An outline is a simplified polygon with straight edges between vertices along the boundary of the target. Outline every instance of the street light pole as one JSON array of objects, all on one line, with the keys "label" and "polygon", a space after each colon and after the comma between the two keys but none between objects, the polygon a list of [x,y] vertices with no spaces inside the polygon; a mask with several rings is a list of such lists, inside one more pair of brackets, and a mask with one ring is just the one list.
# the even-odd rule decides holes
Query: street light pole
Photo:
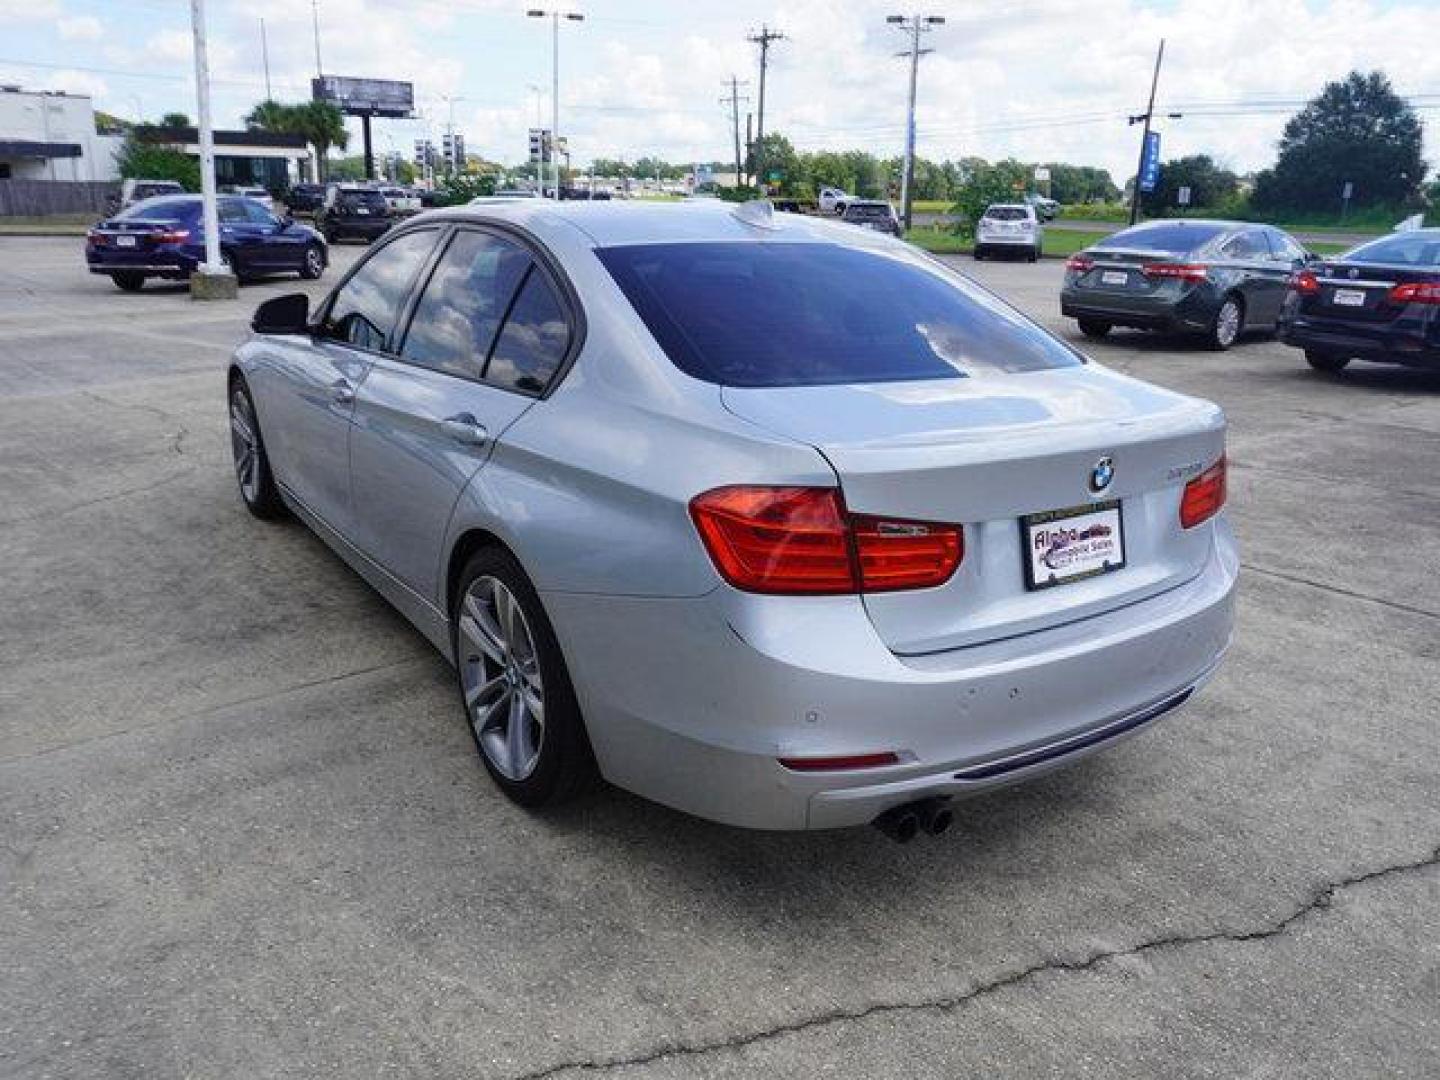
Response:
[{"label": "street light pole", "polygon": [[916,14],[909,17],[894,15],[887,17],[887,22],[908,33],[911,39],[910,50],[900,56],[909,55],[910,66],[904,159],[901,180],[901,214],[904,230],[911,229],[914,177],[915,141],[915,114],[919,58],[931,50],[922,50],[920,46],[921,34],[928,31],[935,26],[944,24],[945,18],[941,16],[923,16]]},{"label": "street light pole", "polygon": [[526,17],[539,18],[549,17],[552,21],[552,110],[551,151],[554,185],[554,198],[558,201],[560,197],[560,179],[558,118],[559,114],[559,29],[561,19],[577,22],[584,21],[584,14],[572,11],[529,9]]}]

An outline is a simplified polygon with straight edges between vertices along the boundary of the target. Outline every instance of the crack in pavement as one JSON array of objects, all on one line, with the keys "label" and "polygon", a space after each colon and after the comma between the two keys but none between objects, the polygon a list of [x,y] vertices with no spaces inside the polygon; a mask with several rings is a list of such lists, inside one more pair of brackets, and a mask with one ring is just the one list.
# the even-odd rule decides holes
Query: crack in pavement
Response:
[{"label": "crack in pavement", "polygon": [[1253,930],[1222,930],[1191,934],[1172,934],[1145,940],[1129,947],[1096,951],[1079,958],[1052,957],[977,984],[963,993],[914,1002],[884,1002],[853,1009],[839,1009],[765,1029],[703,1043],[673,1043],[627,1057],[566,1062],[514,1076],[511,1080],[544,1080],[568,1072],[596,1072],[643,1066],[670,1059],[693,1057],[739,1049],[820,1028],[864,1020],[880,1015],[925,1012],[954,1012],[971,1003],[1049,973],[1090,972],[1113,960],[1139,956],[1159,951],[1213,943],[1249,943],[1278,937],[1312,914],[1329,908],[1339,892],[1379,879],[1440,867],[1440,845],[1428,854],[1417,859],[1357,873],[1316,887],[1305,901],[1278,920]]},{"label": "crack in pavement", "polygon": [[1349,598],[1364,601],[1395,610],[1431,619],[1440,619],[1440,613],[1416,606],[1383,598],[1308,578],[1301,575],[1289,573],[1264,567],[1242,560],[1240,565],[1244,570],[1291,583],[1302,585]]}]

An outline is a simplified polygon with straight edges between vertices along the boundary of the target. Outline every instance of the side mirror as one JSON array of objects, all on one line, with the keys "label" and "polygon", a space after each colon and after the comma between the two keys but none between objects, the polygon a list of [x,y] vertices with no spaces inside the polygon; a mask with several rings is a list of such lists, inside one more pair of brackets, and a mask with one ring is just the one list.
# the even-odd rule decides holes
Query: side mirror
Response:
[{"label": "side mirror", "polygon": [[272,298],[261,303],[257,308],[250,327],[254,333],[268,335],[283,335],[306,334],[310,333],[309,318],[309,297],[302,293],[292,293]]}]

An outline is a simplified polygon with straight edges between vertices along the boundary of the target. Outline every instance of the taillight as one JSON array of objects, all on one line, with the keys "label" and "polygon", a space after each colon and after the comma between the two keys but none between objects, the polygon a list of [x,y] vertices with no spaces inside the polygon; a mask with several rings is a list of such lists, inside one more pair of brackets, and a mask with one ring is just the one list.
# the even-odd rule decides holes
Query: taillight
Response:
[{"label": "taillight", "polygon": [[1395,286],[1389,293],[1389,302],[1399,304],[1413,303],[1426,304],[1440,304],[1440,282],[1429,282],[1425,283],[1408,283]]},{"label": "taillight", "polygon": [[1321,288],[1316,274],[1307,270],[1293,274],[1288,281],[1288,287],[1297,294],[1306,296],[1318,294]]},{"label": "taillight", "polygon": [[100,246],[103,242],[102,236],[95,228],[87,231],[86,237],[87,245],[93,247]]},{"label": "taillight", "polygon": [[737,588],[760,593],[820,595],[886,591],[938,586],[948,580],[963,559],[963,531],[961,526],[848,514],[836,488],[734,486],[715,489],[695,497],[690,504],[691,514],[707,550],[721,575]]},{"label": "taillight", "polygon": [[851,770],[880,767],[897,764],[900,759],[894,751],[831,757],[797,758],[782,758],[778,759],[782,766],[792,771],[805,772]]},{"label": "taillight", "polygon": [[1076,255],[1069,258],[1066,263],[1066,270],[1079,273],[1088,273],[1094,266],[1094,260],[1084,255]]},{"label": "taillight", "polygon": [[1180,508],[1180,522],[1183,528],[1193,528],[1214,516],[1224,505],[1227,493],[1226,486],[1227,465],[1226,458],[1222,453],[1221,458],[1208,469],[1185,485]]},{"label": "taillight", "polygon": [[153,241],[158,244],[176,244],[185,242],[190,236],[190,231],[182,229],[162,230],[151,234]]},{"label": "taillight", "polygon": [[1146,276],[1165,279],[1176,279],[1194,283],[1200,283],[1206,281],[1208,267],[1202,264],[1155,263],[1143,265],[1142,271]]}]

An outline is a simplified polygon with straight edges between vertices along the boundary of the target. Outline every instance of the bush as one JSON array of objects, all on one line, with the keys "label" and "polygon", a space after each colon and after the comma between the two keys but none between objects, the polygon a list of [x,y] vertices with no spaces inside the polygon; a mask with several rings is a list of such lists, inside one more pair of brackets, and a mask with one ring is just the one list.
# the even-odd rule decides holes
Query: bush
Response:
[{"label": "bush", "polygon": [[201,185],[198,161],[172,146],[149,140],[142,134],[132,131],[127,137],[116,160],[117,169],[122,178],[169,180],[177,181],[189,192],[198,192]]},{"label": "bush", "polygon": [[442,206],[462,205],[477,197],[493,195],[496,189],[496,178],[489,174],[479,174],[457,173],[444,178],[441,184],[436,190],[436,204]]},{"label": "bush", "polygon": [[962,236],[973,236],[976,225],[988,206],[995,203],[1021,202],[1032,174],[1030,167],[1012,160],[977,167],[969,178],[959,187],[952,211],[956,218],[955,231]]}]

